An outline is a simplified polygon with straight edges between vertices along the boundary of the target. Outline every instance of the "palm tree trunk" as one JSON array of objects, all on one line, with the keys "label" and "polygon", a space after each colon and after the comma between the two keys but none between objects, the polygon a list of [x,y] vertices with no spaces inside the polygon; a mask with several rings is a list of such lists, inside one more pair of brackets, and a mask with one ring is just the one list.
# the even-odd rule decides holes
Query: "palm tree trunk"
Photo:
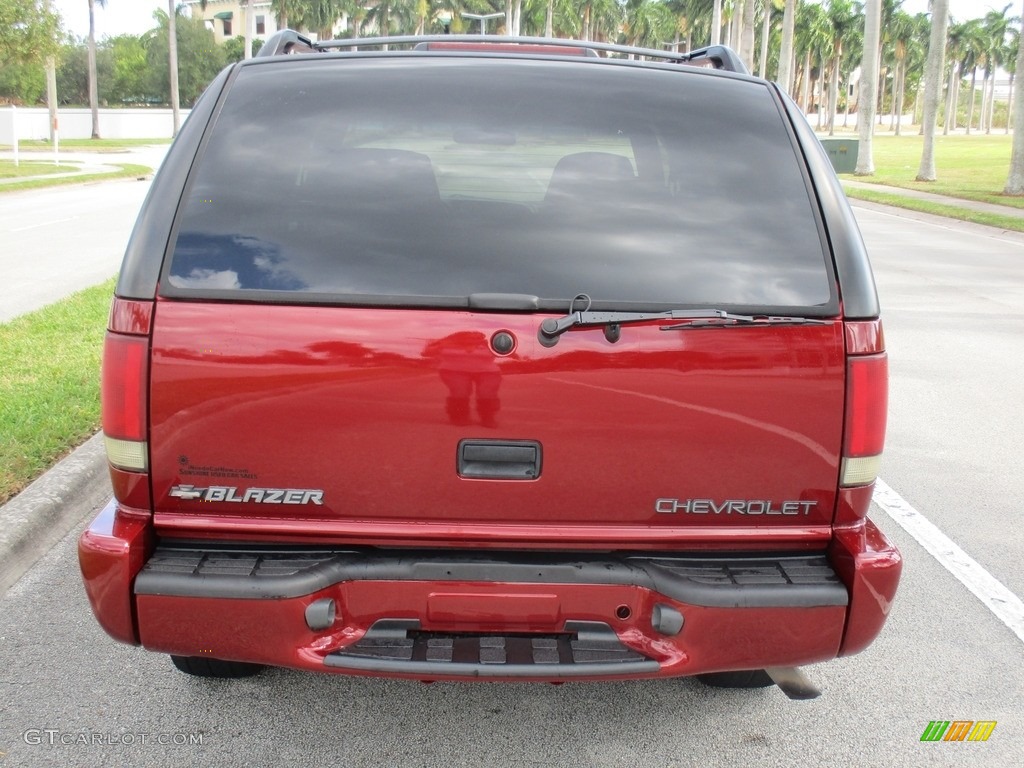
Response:
[{"label": "palm tree trunk", "polygon": [[891,112],[890,119],[890,130],[896,131],[896,122],[897,118],[895,109],[900,67],[900,63],[897,59],[897,64],[893,76],[890,92],[890,108]]},{"label": "palm tree trunk", "polygon": [[794,30],[797,0],[785,0],[781,46],[779,60],[778,83],[789,92],[793,81],[794,57]]},{"label": "palm tree trunk", "polygon": [[991,134],[991,130],[993,126],[994,114],[995,92],[995,83],[996,77],[994,71],[993,73],[990,86],[990,91],[988,103],[989,104],[988,115],[986,125],[986,134]]},{"label": "palm tree trunk", "polygon": [[[1014,131],[1008,180],[1004,189],[1004,195],[1024,195],[1024,129]],[[1024,77],[1015,84],[1018,92],[1014,93],[1015,110],[1013,116],[1013,123],[1018,129],[1024,125]],[[1024,43],[1018,47],[1015,71],[1024,71]],[[1024,38],[1024,21],[1022,21],[1022,38]]]},{"label": "palm tree trunk", "polygon": [[740,36],[739,36],[741,56],[749,71],[754,71],[755,13],[755,0],[745,0],[743,7],[743,12]]},{"label": "palm tree trunk", "polygon": [[1007,108],[1007,120],[1004,133],[1009,135],[1011,124],[1011,119],[1013,115],[1014,87],[1015,71],[1011,71],[1010,73],[1008,101]]},{"label": "palm tree trunk", "polygon": [[[879,88],[879,101],[876,114],[877,116],[877,123],[879,126],[883,125],[884,119],[883,100],[884,92],[884,88]],[[889,72],[889,68],[886,66],[883,76],[883,80],[888,77]]]},{"label": "palm tree trunk", "polygon": [[811,54],[809,50],[805,54],[803,74],[801,88],[801,102],[803,105],[804,114],[808,114],[810,110],[809,97],[809,89],[811,77]]},{"label": "palm tree trunk", "polygon": [[972,69],[971,82],[971,89],[966,122],[966,134],[970,136],[973,120],[973,113],[976,89],[976,73],[977,69],[976,67]]},{"label": "palm tree trunk", "polygon": [[861,76],[858,88],[858,129],[859,147],[854,173],[859,176],[873,175],[875,171],[873,159],[873,144],[874,112],[877,100],[876,96],[879,83],[878,75],[880,62],[879,52],[880,36],[881,0],[868,0],[865,6],[864,29],[864,49],[861,65]]},{"label": "palm tree trunk", "polygon": [[904,101],[904,96],[906,73],[906,64],[905,60],[899,68],[899,83],[897,101],[896,107],[897,119],[895,131],[895,135],[901,135],[902,118]]},{"label": "palm tree trunk", "polygon": [[981,106],[979,112],[979,117],[978,132],[985,130],[986,124],[986,120],[988,109],[988,101],[989,91],[988,87],[990,75],[989,67],[987,65],[983,75]]},{"label": "palm tree trunk", "polygon": [[759,76],[763,78],[767,78],[767,65],[768,43],[770,35],[771,16],[772,4],[771,0],[763,0],[763,23],[761,37],[760,54],[758,72]]},{"label": "palm tree trunk", "polygon": [[925,73],[924,114],[922,123],[924,138],[921,162],[916,179],[920,181],[934,181],[936,177],[936,168],[934,158],[934,140],[938,107],[941,94],[942,79],[944,74],[943,61],[947,37],[948,15],[948,0],[933,0],[931,31]]},{"label": "palm tree trunk", "polygon": [[554,0],[548,0],[546,9],[545,28],[544,36],[547,38],[553,38],[553,6]]},{"label": "palm tree trunk", "polygon": [[741,18],[743,8],[744,0],[734,0],[733,5],[732,14],[729,21],[729,33],[727,37],[729,46],[738,53],[740,49]]},{"label": "palm tree trunk", "polygon": [[513,10],[512,35],[516,36],[520,36],[522,7],[522,0],[515,0]]},{"label": "palm tree trunk", "polygon": [[954,116],[953,109],[957,81],[956,76],[958,68],[958,62],[953,62],[950,69],[950,75],[947,90],[946,105],[943,135],[948,135],[951,125],[951,120]]},{"label": "palm tree trunk", "polygon": [[829,136],[834,136],[835,121],[835,117],[838,110],[838,99],[839,73],[842,51],[842,44],[840,41],[836,46],[833,59],[832,73],[830,87],[829,112],[828,118]]},{"label": "palm tree trunk", "polygon": [[710,38],[710,45],[721,45],[722,10],[722,0],[714,0],[712,11],[712,20]]},{"label": "palm tree trunk", "polygon": [[89,32],[87,57],[88,61],[88,86],[89,98],[92,120],[91,139],[100,139],[98,113],[97,77],[96,60],[96,50],[94,16],[94,0],[89,0]]},{"label": "palm tree trunk", "polygon": [[957,76],[954,89],[953,98],[953,103],[951,129],[955,132],[958,122],[958,115],[959,97],[961,88],[962,78],[961,64],[958,62],[957,69]]}]

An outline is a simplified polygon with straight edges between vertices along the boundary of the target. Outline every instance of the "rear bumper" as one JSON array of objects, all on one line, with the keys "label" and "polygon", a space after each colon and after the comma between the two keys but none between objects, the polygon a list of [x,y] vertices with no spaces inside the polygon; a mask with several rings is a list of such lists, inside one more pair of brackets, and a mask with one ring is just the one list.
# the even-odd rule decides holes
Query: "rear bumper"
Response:
[{"label": "rear bumper", "polygon": [[424,679],[614,679],[681,676],[705,672],[808,664],[861,650],[880,631],[899,580],[899,554],[870,523],[836,536],[827,554],[699,556],[621,554],[354,550],[153,543],[144,523],[116,514],[112,504],[81,537],[80,557],[89,598],[101,624],[114,638],[170,654],[245,661],[310,670]]}]

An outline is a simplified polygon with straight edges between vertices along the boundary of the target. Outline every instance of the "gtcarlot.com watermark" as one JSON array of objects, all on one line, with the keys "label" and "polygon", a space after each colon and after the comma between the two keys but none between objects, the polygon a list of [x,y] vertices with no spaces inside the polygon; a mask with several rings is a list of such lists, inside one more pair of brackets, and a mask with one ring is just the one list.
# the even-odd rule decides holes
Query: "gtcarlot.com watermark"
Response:
[{"label": "gtcarlot.com watermark", "polygon": [[198,746],[203,744],[204,734],[195,732],[124,733],[88,731],[65,731],[47,728],[32,728],[24,731],[21,736],[25,744],[32,746],[143,746],[151,745],[162,746]]}]

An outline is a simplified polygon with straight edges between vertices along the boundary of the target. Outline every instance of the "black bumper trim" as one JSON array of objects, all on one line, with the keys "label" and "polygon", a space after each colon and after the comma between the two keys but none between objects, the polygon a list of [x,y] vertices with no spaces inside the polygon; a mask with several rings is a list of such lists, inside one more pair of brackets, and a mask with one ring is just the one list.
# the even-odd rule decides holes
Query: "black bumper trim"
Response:
[{"label": "black bumper trim", "polygon": [[736,554],[725,556],[636,555],[596,553],[588,557],[577,553],[551,554],[496,552],[487,554],[446,551],[419,552],[411,551],[245,548],[162,544],[157,548],[136,578],[134,594],[237,599],[283,599],[301,597],[347,581],[450,581],[559,584],[629,585],[647,588],[682,603],[710,607],[799,607],[844,606],[849,602],[847,590],[823,554]]},{"label": "black bumper trim", "polygon": [[419,675],[489,678],[556,678],[594,676],[633,675],[658,672],[659,663],[623,645],[609,625],[599,622],[566,622],[565,632],[553,635],[455,634],[419,631],[419,622],[415,620],[383,619],[377,621],[358,642],[325,657],[324,664],[334,668],[382,673],[403,673]]}]

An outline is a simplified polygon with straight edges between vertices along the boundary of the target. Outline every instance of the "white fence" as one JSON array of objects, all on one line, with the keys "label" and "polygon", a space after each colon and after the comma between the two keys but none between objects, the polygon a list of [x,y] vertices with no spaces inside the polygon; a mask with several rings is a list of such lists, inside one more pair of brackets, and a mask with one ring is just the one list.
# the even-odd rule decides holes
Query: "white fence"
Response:
[{"label": "white fence", "polygon": [[[171,138],[173,133],[173,118],[171,109],[99,109],[100,136],[105,139],[154,138]],[[13,145],[15,129],[19,140],[49,139],[48,112],[46,108],[7,108],[0,109],[0,144]],[[59,139],[89,139],[92,133],[91,111],[87,109],[59,109],[58,114]],[[181,113],[181,122],[185,120],[191,110],[183,109]]]}]

